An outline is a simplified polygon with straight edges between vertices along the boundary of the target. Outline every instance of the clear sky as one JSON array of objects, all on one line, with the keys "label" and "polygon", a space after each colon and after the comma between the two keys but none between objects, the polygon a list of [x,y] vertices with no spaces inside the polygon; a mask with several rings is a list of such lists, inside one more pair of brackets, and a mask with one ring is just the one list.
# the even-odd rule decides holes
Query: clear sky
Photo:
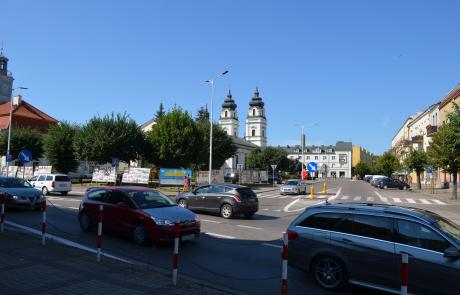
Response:
[{"label": "clear sky", "polygon": [[268,142],[271,146],[299,143],[300,129],[295,124],[319,123],[316,127],[306,127],[307,143],[333,144],[338,140],[350,140],[378,154],[390,147],[392,138],[407,116],[425,108],[441,99],[460,81],[460,26],[458,20],[460,1],[351,1],[271,1],[265,0],[185,1],[47,0],[1,0],[0,5],[0,39],[4,44],[4,54],[11,58],[9,67],[15,78],[15,86],[30,87],[22,93],[26,100],[60,120],[82,123],[94,115],[125,111],[140,124],[152,118],[160,103],[164,103],[167,109],[177,105],[195,114],[199,107],[210,103],[210,87],[203,82],[224,70],[230,73],[216,83],[215,118],[230,87],[238,106],[242,136],[249,102],[257,85],[266,104]]}]

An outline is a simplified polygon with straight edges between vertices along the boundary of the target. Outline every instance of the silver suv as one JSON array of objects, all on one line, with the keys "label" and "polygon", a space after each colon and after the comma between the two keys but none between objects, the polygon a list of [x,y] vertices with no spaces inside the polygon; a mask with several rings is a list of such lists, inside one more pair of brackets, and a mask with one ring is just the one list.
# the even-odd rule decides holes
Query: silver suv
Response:
[{"label": "silver suv", "polygon": [[314,280],[325,289],[339,289],[350,283],[393,293],[399,294],[401,273],[401,254],[405,253],[409,254],[409,294],[458,294],[460,287],[460,227],[435,213],[421,209],[371,204],[326,204],[309,207],[294,220],[288,229],[289,241],[289,265],[312,273]]}]

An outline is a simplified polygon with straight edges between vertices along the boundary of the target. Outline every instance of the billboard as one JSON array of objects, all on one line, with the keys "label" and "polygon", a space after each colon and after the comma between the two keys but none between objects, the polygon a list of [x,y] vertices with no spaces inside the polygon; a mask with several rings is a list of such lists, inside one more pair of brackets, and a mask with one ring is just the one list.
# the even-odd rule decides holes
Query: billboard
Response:
[{"label": "billboard", "polygon": [[149,168],[137,168],[131,167],[126,169],[125,168],[122,179],[122,183],[133,183],[148,184],[149,182],[150,173],[151,169]]},{"label": "billboard", "polygon": [[189,169],[166,168],[161,168],[159,177],[160,179],[160,185],[183,185],[184,181],[184,176],[187,175],[191,178],[193,172]]},{"label": "billboard", "polygon": [[94,169],[92,177],[92,181],[95,182],[100,182],[115,183],[116,179],[116,167],[114,167],[107,165],[103,165],[105,166],[96,166]]}]

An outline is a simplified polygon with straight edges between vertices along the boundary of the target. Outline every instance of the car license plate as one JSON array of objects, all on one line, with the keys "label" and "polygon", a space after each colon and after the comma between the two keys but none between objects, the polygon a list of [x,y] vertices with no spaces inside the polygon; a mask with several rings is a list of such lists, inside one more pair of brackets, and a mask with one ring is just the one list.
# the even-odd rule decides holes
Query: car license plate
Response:
[{"label": "car license plate", "polygon": [[185,235],[181,237],[181,241],[193,240],[195,237],[195,235],[193,234],[188,234],[190,235]]},{"label": "car license plate", "polygon": [[59,187],[67,187],[67,185],[65,184],[59,184]]}]

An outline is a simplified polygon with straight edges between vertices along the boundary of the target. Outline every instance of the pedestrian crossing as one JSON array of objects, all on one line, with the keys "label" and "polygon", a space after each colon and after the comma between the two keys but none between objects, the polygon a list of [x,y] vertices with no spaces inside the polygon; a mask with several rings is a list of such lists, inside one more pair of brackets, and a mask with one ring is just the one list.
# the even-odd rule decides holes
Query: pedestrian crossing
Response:
[{"label": "pedestrian crossing", "polygon": [[[437,199],[409,198],[396,197],[362,196],[351,196],[347,195],[335,196],[331,196],[317,195],[314,199],[326,199],[326,198],[340,202],[347,202],[376,203],[381,203],[406,204],[436,205],[446,205],[448,204]],[[280,193],[270,192],[267,192],[256,195],[260,199],[294,199],[309,198],[309,195],[281,195]]]}]

